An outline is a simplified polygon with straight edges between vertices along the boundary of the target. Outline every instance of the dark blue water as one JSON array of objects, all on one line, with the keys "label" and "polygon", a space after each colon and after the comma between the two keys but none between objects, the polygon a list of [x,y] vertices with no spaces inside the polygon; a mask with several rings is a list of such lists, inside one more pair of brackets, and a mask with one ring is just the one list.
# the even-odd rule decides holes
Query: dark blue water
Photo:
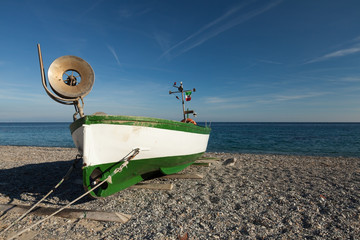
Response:
[{"label": "dark blue water", "polygon": [[74,147],[69,128],[70,123],[0,123],[0,145],[30,146],[36,146],[59,147]]},{"label": "dark blue water", "polygon": [[208,151],[217,152],[222,152],[261,153],[289,154],[304,155],[331,156],[349,156],[360,157],[360,123],[214,123],[211,125],[212,131],[209,142]]},{"label": "dark blue water", "polygon": [[[360,123],[211,123],[212,130],[207,150],[209,152],[229,152],[271,154],[269,153],[280,154],[310,155],[321,156],[335,156],[360,157]],[[0,123],[0,145],[33,146],[68,147],[74,147],[68,126],[70,123]]]}]

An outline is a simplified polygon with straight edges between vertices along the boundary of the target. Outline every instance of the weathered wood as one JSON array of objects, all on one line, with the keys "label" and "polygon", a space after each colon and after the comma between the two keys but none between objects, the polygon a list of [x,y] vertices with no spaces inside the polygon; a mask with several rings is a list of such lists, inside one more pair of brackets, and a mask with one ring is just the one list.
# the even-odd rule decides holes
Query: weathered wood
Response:
[{"label": "weathered wood", "polygon": [[214,157],[201,157],[197,160],[213,160],[218,161],[221,159]]},{"label": "weathered wood", "polygon": [[205,160],[200,159],[194,162],[199,163],[217,163],[218,161],[217,160],[203,159]]},{"label": "weathered wood", "polygon": [[203,179],[203,175],[195,173],[192,173],[188,174],[173,174],[164,176],[161,178],[172,179]]},{"label": "weathered wood", "polygon": [[131,215],[121,213],[117,212],[114,212],[114,213],[120,220],[120,222],[125,223],[131,218]]},{"label": "weathered wood", "polygon": [[18,240],[30,240],[35,238],[39,233],[40,232],[31,231],[29,231],[25,233],[18,237]]},{"label": "weathered wood", "polygon": [[[125,223],[131,218],[131,215],[121,213],[113,212],[105,212],[95,211],[76,209],[65,209],[54,216],[65,218],[83,218],[91,220],[102,221],[118,222]],[[26,212],[31,206],[20,205],[4,204],[0,204],[0,211],[12,213],[22,214]],[[58,208],[44,207],[38,207],[28,214],[40,215],[41,216],[46,215],[50,215],[59,209]]]},{"label": "weathered wood", "polygon": [[206,163],[202,162],[196,162],[191,165],[193,166],[197,166],[208,167],[212,164],[210,163],[204,162]]},{"label": "weathered wood", "polygon": [[146,183],[141,182],[128,188],[135,189],[143,189],[160,190],[172,190],[173,188],[173,184],[169,184],[153,183]]}]

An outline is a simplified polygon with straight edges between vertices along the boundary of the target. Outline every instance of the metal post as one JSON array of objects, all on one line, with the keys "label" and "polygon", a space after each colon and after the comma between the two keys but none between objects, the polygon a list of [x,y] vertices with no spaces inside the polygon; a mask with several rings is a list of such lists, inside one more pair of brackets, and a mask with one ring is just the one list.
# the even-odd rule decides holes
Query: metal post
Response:
[{"label": "metal post", "polygon": [[[38,52],[40,67],[41,76],[42,80],[42,84],[45,90],[49,97],[58,102],[62,104],[69,105],[73,105],[73,103],[74,101],[78,101],[79,98],[72,98],[66,99],[56,96],[48,89],[46,79],[45,72],[43,64],[42,56],[41,51],[40,44],[37,44]],[[73,102],[71,102],[72,100]]]},{"label": "metal post", "polygon": [[184,95],[183,86],[182,82],[180,82],[180,86],[179,90],[181,90],[182,101],[183,113],[183,119],[186,120],[185,115],[185,110]]}]

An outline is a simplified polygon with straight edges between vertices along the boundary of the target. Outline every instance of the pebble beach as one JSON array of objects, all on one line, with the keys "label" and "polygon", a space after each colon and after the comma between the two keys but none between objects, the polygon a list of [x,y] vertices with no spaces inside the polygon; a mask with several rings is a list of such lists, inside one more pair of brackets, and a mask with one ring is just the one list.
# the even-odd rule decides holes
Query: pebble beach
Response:
[{"label": "pebble beach", "polygon": [[[123,213],[131,215],[131,219],[126,223],[96,221],[87,219],[72,219],[53,217],[16,238],[19,239],[360,239],[360,158],[241,154],[231,153],[207,153],[202,157],[213,159],[210,166],[190,166],[182,172],[202,174],[203,179],[154,179],[149,181],[156,183],[172,183],[175,187],[171,190],[127,189],[106,198],[93,199],[83,198],[69,208]],[[8,146],[0,146],[0,204],[33,205],[55,186],[68,170],[76,156],[77,150],[72,148],[24,147]],[[39,206],[46,207],[62,207],[84,193],[81,181],[81,164],[78,164],[70,179],[63,184]],[[30,214],[5,233],[1,232],[21,215],[2,211],[0,215],[0,239],[6,239],[45,217]]]}]

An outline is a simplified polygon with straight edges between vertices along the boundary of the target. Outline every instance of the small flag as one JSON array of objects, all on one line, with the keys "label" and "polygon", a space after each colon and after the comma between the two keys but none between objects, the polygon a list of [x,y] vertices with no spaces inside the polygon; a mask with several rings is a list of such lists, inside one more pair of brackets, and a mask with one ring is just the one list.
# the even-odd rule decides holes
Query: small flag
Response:
[{"label": "small flag", "polygon": [[185,99],[186,101],[190,101],[191,99],[191,94],[192,92],[191,91],[187,91],[186,93],[185,91],[186,98]]}]

